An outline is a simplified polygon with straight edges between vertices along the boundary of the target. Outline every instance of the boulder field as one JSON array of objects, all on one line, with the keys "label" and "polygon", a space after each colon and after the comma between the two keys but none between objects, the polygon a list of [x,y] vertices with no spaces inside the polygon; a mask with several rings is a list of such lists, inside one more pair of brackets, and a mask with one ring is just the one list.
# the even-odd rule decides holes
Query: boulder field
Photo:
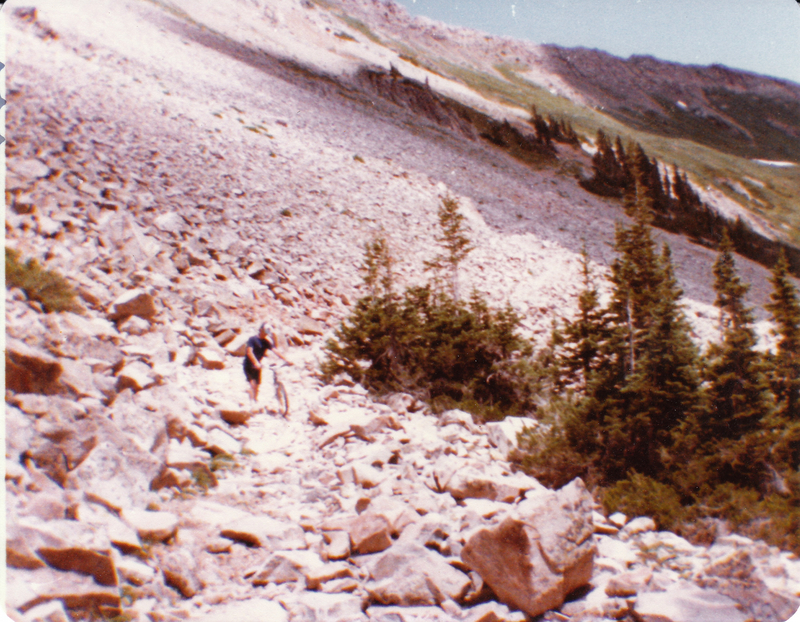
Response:
[{"label": "boulder field", "polygon": [[[343,376],[327,386],[318,376],[325,344],[361,293],[358,268],[364,243],[382,231],[397,254],[399,283],[417,283],[433,249],[439,197],[452,194],[460,201],[476,248],[464,266],[463,284],[524,313],[523,330],[533,338],[545,337],[555,313],[572,313],[580,276],[577,232],[597,227],[590,244],[605,249],[616,211],[551,170],[532,170],[487,147],[410,122],[405,115],[389,119],[324,90],[295,85],[253,61],[179,36],[157,3],[118,2],[128,12],[96,11],[98,33],[79,30],[80,13],[43,0],[44,10],[8,8],[6,246],[64,276],[77,293],[79,310],[50,313],[19,287],[6,289],[6,613],[12,620],[30,622],[107,619],[143,622],[200,621],[413,621],[632,620],[652,622],[775,622],[787,619],[800,604],[800,562],[796,556],[717,528],[708,545],[695,545],[642,517],[606,516],[579,479],[554,492],[513,469],[507,459],[521,429],[540,425],[529,417],[482,425],[460,410],[435,415],[410,394],[375,397]],[[245,341],[265,319],[276,325],[280,350],[291,363],[276,366],[291,403],[287,418],[279,416],[268,373],[257,404],[249,404],[241,365]],[[713,325],[707,286],[694,284],[697,330]],[[315,8],[285,1],[299,24]],[[686,243],[675,254],[682,259],[711,255]]]}]

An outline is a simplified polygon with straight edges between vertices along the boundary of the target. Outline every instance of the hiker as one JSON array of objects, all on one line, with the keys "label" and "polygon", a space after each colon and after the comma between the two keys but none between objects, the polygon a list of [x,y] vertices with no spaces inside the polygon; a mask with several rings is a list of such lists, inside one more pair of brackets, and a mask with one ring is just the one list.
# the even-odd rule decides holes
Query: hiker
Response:
[{"label": "hiker", "polygon": [[248,339],[246,346],[246,352],[243,366],[245,375],[249,384],[248,392],[254,403],[257,402],[259,386],[261,381],[262,359],[268,350],[272,350],[276,355],[286,363],[291,364],[286,358],[277,351],[275,335],[267,323],[262,323],[259,329],[259,334]]}]

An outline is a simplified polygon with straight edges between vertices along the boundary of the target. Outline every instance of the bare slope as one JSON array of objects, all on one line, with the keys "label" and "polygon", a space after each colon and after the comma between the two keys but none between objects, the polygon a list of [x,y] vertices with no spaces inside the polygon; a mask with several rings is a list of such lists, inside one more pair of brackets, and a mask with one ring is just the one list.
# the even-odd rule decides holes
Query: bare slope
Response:
[{"label": "bare slope", "polygon": [[[420,279],[423,260],[431,255],[439,195],[450,192],[462,202],[476,247],[465,268],[465,282],[527,313],[527,330],[544,337],[553,314],[572,312],[582,237],[600,264],[610,259],[609,242],[617,209],[585,194],[553,168],[534,170],[483,142],[470,140],[361,90],[351,79],[361,62],[337,50],[307,66],[335,18],[293,2],[230,2],[219,17],[215,3],[184,2],[194,17],[144,1],[39,0],[36,12],[4,8],[9,17],[6,244],[64,274],[79,292],[86,314],[45,314],[19,290],[6,291],[6,422],[7,613],[15,619],[111,618],[123,610],[126,619],[277,620],[519,620],[455,559],[478,529],[494,529],[515,511],[530,523],[541,506],[558,506],[545,531],[581,534],[579,562],[595,558],[597,571],[558,585],[559,593],[591,578],[591,594],[561,607],[564,614],[591,619],[631,609],[627,601],[608,594],[640,594],[637,616],[660,609],[660,598],[687,599],[705,616],[704,595],[729,619],[741,618],[736,602],[763,620],[781,620],[795,603],[800,579],[798,561],[745,538],[721,537],[713,547],[695,546],[641,518],[622,531],[597,514],[577,482],[560,497],[543,491],[535,481],[510,474],[504,451],[515,438],[513,429],[492,437],[458,412],[437,421],[409,396],[398,396],[391,407],[375,403],[359,386],[322,386],[316,376],[323,343],[358,295],[361,245],[381,231],[392,241],[402,284]],[[241,343],[266,317],[277,324],[291,367],[280,370],[293,406],[288,420],[277,418],[267,383],[255,413],[246,402]],[[674,239],[674,255],[693,308],[713,327],[707,269],[710,253]],[[757,282],[753,299],[764,300],[763,269],[741,261],[744,277]],[[552,537],[560,556],[567,539]]]}]

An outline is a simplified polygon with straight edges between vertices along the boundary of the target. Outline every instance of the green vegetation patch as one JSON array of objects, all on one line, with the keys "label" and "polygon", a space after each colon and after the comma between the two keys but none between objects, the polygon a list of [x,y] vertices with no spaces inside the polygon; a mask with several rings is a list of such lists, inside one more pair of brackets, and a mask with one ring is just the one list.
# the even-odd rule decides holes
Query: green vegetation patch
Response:
[{"label": "green vegetation patch", "polygon": [[19,252],[14,249],[6,248],[5,265],[7,288],[17,287],[24,291],[28,299],[40,303],[46,313],[67,311],[80,312],[81,308],[77,300],[77,294],[67,280],[57,272],[45,269],[40,266],[36,259],[31,258],[25,262],[21,261]]}]

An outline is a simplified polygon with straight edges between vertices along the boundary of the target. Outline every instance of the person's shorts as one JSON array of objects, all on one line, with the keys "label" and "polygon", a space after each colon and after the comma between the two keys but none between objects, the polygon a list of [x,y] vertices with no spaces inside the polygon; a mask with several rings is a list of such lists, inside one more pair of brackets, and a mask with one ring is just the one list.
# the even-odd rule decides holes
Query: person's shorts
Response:
[{"label": "person's shorts", "polygon": [[253,380],[260,384],[261,380],[261,370],[253,367],[251,365],[245,364],[243,368],[244,368],[244,372],[248,380]]}]

